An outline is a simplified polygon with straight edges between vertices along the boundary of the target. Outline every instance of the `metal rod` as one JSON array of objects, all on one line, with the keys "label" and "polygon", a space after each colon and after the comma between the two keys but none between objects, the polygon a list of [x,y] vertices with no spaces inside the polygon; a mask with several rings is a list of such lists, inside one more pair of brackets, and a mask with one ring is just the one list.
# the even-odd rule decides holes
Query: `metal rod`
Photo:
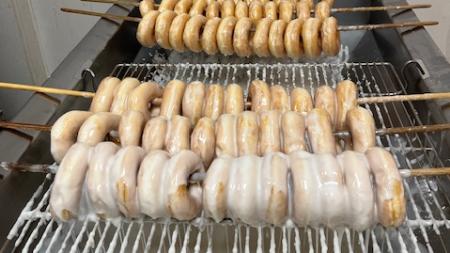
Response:
[{"label": "metal rod", "polygon": [[383,29],[394,28],[413,27],[424,26],[428,26],[437,25],[440,23],[436,21],[422,21],[420,22],[412,22],[394,23],[374,24],[355,25],[341,26],[338,27],[338,31],[346,31],[365,30]]},{"label": "metal rod", "polygon": [[116,19],[134,22],[138,22],[137,23],[141,21],[141,18],[137,17],[133,17],[116,15],[105,13],[96,12],[83,10],[78,9],[66,8],[61,8],[61,11],[71,13],[81,14],[83,15],[96,16],[104,18],[112,19]]},{"label": "metal rod", "polygon": [[46,131],[50,131],[52,126],[48,125],[33,124],[17,122],[1,121],[0,122],[0,128],[9,129],[25,129],[29,130]]},{"label": "metal rod", "polygon": [[139,7],[140,3],[138,2],[123,0],[82,0],[80,1],[87,2],[91,2],[104,3],[119,4],[124,5],[128,5],[132,6]]},{"label": "metal rod", "polygon": [[410,169],[404,169],[400,170],[400,173],[402,177],[407,177],[426,176],[435,176],[450,175],[450,167],[443,167],[439,168],[428,168],[414,169],[408,170]]},{"label": "metal rod", "polygon": [[429,4],[404,4],[402,5],[395,5],[377,6],[357,7],[347,7],[333,8],[332,7],[331,12],[335,13],[348,12],[364,12],[377,11],[398,10],[414,9],[425,8],[429,8],[433,5]]}]

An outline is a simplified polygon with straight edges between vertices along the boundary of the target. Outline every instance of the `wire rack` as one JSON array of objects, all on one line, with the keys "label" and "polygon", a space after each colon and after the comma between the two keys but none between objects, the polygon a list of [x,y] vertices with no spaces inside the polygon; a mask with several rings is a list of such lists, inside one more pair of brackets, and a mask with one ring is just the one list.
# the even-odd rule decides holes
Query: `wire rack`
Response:
[{"label": "wire rack", "polygon": [[[446,252],[450,250],[450,218],[449,203],[450,182],[448,176],[434,177],[414,177],[403,180],[407,202],[407,219],[401,227],[394,229],[386,229],[380,226],[363,232],[356,232],[346,228],[335,230],[324,228],[297,228],[293,226],[252,228],[242,224],[213,224],[200,218],[194,223],[175,222],[170,220],[151,221],[147,219],[129,220],[121,219],[106,221],[74,221],[61,224],[50,217],[48,202],[53,177],[49,174],[24,208],[18,220],[11,230],[8,237],[14,249],[38,252],[250,252],[371,252]],[[360,96],[390,95],[407,93],[394,69],[389,63],[346,63],[342,64],[288,64],[266,65],[252,64],[230,65],[206,64],[120,64],[115,67],[111,75],[121,78],[131,76],[147,81],[151,80],[163,84],[172,79],[180,79],[187,82],[198,80],[208,83],[218,83],[222,84],[237,83],[247,88],[252,80],[257,78],[265,80],[268,84],[280,84],[290,89],[296,86],[305,87],[312,92],[320,85],[326,84],[334,87],[342,79],[351,79],[359,86]],[[441,133],[401,134],[376,137],[379,145],[388,148],[395,156],[399,167],[407,169],[448,166],[448,148],[445,144],[446,132]],[[363,105],[372,111],[376,119],[377,128],[421,125],[422,123],[414,104],[410,102],[396,102],[367,105]]]}]

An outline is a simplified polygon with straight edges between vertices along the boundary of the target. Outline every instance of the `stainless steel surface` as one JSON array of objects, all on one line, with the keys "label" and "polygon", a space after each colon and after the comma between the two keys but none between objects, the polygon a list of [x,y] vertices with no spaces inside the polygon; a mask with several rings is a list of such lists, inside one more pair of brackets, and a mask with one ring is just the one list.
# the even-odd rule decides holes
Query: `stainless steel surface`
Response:
[{"label": "stainless steel surface", "polygon": [[[99,221],[75,221],[67,223],[59,223],[51,218],[47,206],[53,177],[49,174],[24,208],[19,218],[8,236],[9,244],[3,247],[8,250],[17,249],[58,252],[139,252],[149,248],[153,252],[179,252],[185,247],[190,252],[244,252],[261,250],[266,253],[272,249],[276,252],[322,251],[367,252],[365,251],[385,252],[414,251],[442,252],[450,250],[450,220],[449,199],[450,185],[448,176],[432,177],[416,177],[403,180],[407,202],[407,220],[400,228],[388,229],[378,226],[373,229],[360,233],[344,228],[336,230],[292,227],[289,223],[283,227],[251,228],[241,224],[237,225],[227,222],[223,224],[212,224],[206,219],[200,218],[191,223],[182,223],[169,220],[152,221],[148,219],[129,220],[121,219],[107,222]],[[150,80],[163,84],[174,78],[188,82],[198,80],[208,83],[220,83],[224,85],[235,82],[246,88],[254,78],[260,78],[271,84],[280,84],[290,89],[296,86],[304,87],[313,92],[317,86],[324,84],[334,87],[341,79],[348,78],[356,82],[360,89],[360,96],[403,94],[407,92],[391,64],[385,63],[350,63],[346,64],[281,64],[271,65],[249,64],[229,65],[207,64],[176,64],[118,65],[111,74],[118,77],[133,76],[143,80]],[[394,154],[399,167],[407,169],[448,166],[449,149],[445,140],[448,132],[441,133],[401,134],[376,137],[378,145],[386,147]],[[377,128],[420,125],[424,122],[417,116],[416,104],[408,102],[397,102],[368,105],[363,105],[372,111],[376,119]]]}]

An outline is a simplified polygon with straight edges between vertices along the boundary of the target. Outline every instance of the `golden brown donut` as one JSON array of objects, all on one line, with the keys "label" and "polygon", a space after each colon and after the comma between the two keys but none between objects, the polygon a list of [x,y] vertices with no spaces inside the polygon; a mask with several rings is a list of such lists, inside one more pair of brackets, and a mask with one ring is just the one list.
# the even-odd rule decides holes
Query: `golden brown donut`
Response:
[{"label": "golden brown donut", "polygon": [[269,86],[264,81],[260,80],[253,80],[250,86],[249,96],[251,100],[251,110],[255,112],[258,112],[270,110],[271,102],[271,96]]},{"label": "golden brown donut", "polygon": [[346,122],[347,114],[349,110],[357,106],[358,89],[355,83],[350,80],[344,80],[339,82],[335,89],[336,93],[337,103],[336,129],[339,131],[347,129]]},{"label": "golden brown donut", "polygon": [[239,0],[238,0],[235,7],[235,17],[239,19],[245,17],[249,17],[249,7],[246,2]]},{"label": "golden brown donut", "polygon": [[180,0],[175,6],[174,10],[177,15],[184,14],[190,13],[189,12],[193,4],[193,0]]},{"label": "golden brown donut", "polygon": [[272,1],[268,1],[264,6],[265,18],[269,18],[275,20],[278,18],[278,9],[276,3]]},{"label": "golden brown donut", "polygon": [[269,45],[269,32],[271,27],[272,21],[273,20],[269,18],[265,18],[260,20],[256,27],[256,30],[252,39],[252,47],[253,51],[257,56],[262,57],[266,57],[270,56]]},{"label": "golden brown donut", "polygon": [[158,11],[162,12],[165,11],[173,11],[176,4],[177,4],[178,0],[162,0],[159,6]]},{"label": "golden brown donut", "polygon": [[189,15],[192,16],[199,15],[203,15],[204,12],[208,5],[208,4],[207,0],[195,0],[193,5],[191,9],[190,10]]},{"label": "golden brown donut", "polygon": [[154,10],[154,4],[153,0],[142,0],[139,4],[139,10],[142,17],[143,17],[149,12],[152,10]]},{"label": "golden brown donut", "polygon": [[217,31],[222,19],[218,18],[211,18],[213,19],[208,19],[204,27],[201,39],[201,45],[203,49],[203,51],[209,55],[213,55],[217,53],[218,51],[217,41],[216,39]]},{"label": "golden brown donut", "polygon": [[296,12],[297,18],[304,21],[309,18],[310,18],[311,10],[312,6],[311,8],[308,3],[305,1],[301,1],[296,4]]},{"label": "golden brown donut", "polygon": [[316,58],[320,56],[321,52],[321,39],[320,37],[321,23],[320,19],[316,18],[309,18],[304,22],[302,32],[303,43],[305,55],[309,58]]},{"label": "golden brown donut", "polygon": [[233,44],[233,35],[235,26],[238,20],[234,17],[225,17],[227,18],[223,18],[219,25],[217,32],[217,44],[220,52],[225,55],[231,55],[234,53]]},{"label": "golden brown donut", "polygon": [[326,56],[334,56],[338,54],[340,50],[340,34],[338,30],[338,22],[336,18],[332,17],[328,17],[323,20],[321,32],[322,42],[322,50]]},{"label": "golden brown donut", "polygon": [[290,22],[293,18],[294,6],[292,2],[288,0],[282,0],[279,5],[279,19],[283,20],[286,22]]},{"label": "golden brown donut", "polygon": [[274,20],[271,25],[269,33],[269,38],[268,43],[270,52],[274,57],[279,58],[284,57],[286,53],[285,51],[284,44],[284,34],[286,27],[287,23],[283,20]]},{"label": "golden brown donut", "polygon": [[290,94],[291,104],[291,110],[293,111],[300,112],[304,114],[307,113],[312,110],[313,106],[313,104],[311,96],[307,90],[303,88],[302,88],[297,87],[292,90]]},{"label": "golden brown donut", "polygon": [[150,11],[144,16],[143,17],[138,26],[136,36],[137,34],[137,39],[142,46],[146,47],[152,47],[156,44],[155,33],[155,26],[157,18],[161,12],[157,11]]},{"label": "golden brown donut", "polygon": [[235,11],[235,4],[234,0],[224,0],[221,5],[221,16],[222,18],[229,17],[229,16],[234,17]]},{"label": "golden brown donut", "polygon": [[244,111],[244,98],[243,91],[242,87],[237,84],[230,84],[226,86],[226,89],[224,95],[224,113],[227,114],[232,114],[236,115],[243,111]]},{"label": "golden brown donut", "polygon": [[206,17],[199,15],[195,15],[190,18],[187,22],[183,33],[183,40],[186,47],[193,52],[197,52],[197,53],[202,51],[202,46],[200,41],[201,35],[201,29],[205,24],[207,20]]},{"label": "golden brown donut", "polygon": [[222,114],[224,106],[224,88],[219,84],[213,84],[209,86],[207,90],[203,106],[202,115],[211,119],[215,120]]},{"label": "golden brown donut", "polygon": [[210,4],[209,4],[206,10],[206,16],[208,19],[216,17],[220,17],[220,4],[218,2],[214,2]]},{"label": "golden brown donut", "polygon": [[252,0],[249,6],[249,16],[255,23],[259,21],[263,18],[264,14],[264,7],[262,3],[258,0]]},{"label": "golden brown donut", "polygon": [[320,0],[323,2],[327,2],[329,6],[333,6],[334,2],[334,0]]},{"label": "golden brown donut", "polygon": [[252,53],[250,42],[251,41],[250,34],[252,26],[252,22],[250,18],[240,18],[236,24],[233,37],[233,44],[234,50],[237,55],[241,57],[249,57]]},{"label": "golden brown donut", "polygon": [[331,8],[329,4],[325,1],[320,1],[316,6],[314,14],[316,18],[319,18],[320,20],[324,20],[325,18],[330,17],[331,12]]},{"label": "golden brown donut", "polygon": [[336,123],[337,100],[335,90],[329,86],[325,85],[322,85],[317,88],[315,92],[314,99],[314,107],[316,108],[320,108],[324,110],[328,113],[329,116],[334,130]]},{"label": "golden brown donut", "polygon": [[302,35],[301,37],[303,22],[301,19],[293,19],[295,20],[290,21],[287,26],[285,31],[284,38],[284,44],[287,55],[287,56],[291,58],[296,59],[300,58],[303,54],[303,52]]},{"label": "golden brown donut", "polygon": [[170,43],[169,40],[169,31],[173,20],[177,15],[175,12],[171,11],[165,11],[160,14],[156,20],[155,31],[155,37],[158,44],[163,48],[167,49],[171,49]]},{"label": "golden brown donut", "polygon": [[277,110],[282,112],[289,111],[290,109],[290,104],[289,97],[284,87],[280,85],[274,85],[270,87],[271,97],[271,109],[273,110]]},{"label": "golden brown donut", "polygon": [[183,32],[186,24],[189,19],[190,18],[188,14],[180,14],[175,17],[172,22],[169,32],[169,41],[170,45],[175,51],[182,52],[186,50],[183,39]]},{"label": "golden brown donut", "polygon": [[372,113],[368,110],[358,106],[356,106],[348,111],[346,119],[346,124],[348,128],[351,133],[352,144],[354,151],[363,153],[376,145],[376,131],[375,122]]},{"label": "golden brown donut", "polygon": [[310,8],[313,8],[314,6],[314,0],[301,0],[299,2],[303,3],[304,4],[308,4],[306,5]]}]

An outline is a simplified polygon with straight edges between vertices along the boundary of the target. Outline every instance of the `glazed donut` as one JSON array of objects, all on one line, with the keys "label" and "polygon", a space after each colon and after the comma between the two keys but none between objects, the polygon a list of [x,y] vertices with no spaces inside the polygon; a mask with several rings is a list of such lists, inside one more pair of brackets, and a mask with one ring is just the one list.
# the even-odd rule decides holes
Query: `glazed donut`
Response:
[{"label": "glazed donut", "polygon": [[216,17],[220,17],[220,4],[218,2],[214,2],[210,4],[209,4],[206,10],[206,16],[208,19]]},{"label": "glazed donut", "polygon": [[244,99],[243,90],[241,86],[237,84],[230,84],[226,86],[226,87],[224,95],[224,113],[229,114],[234,114],[236,115],[244,111]]},{"label": "glazed donut", "polygon": [[218,49],[216,37],[218,28],[221,22],[221,18],[210,18],[212,19],[208,19],[204,27],[204,28],[201,39],[201,47],[203,48],[204,52],[208,54],[209,55],[213,55],[217,53]]},{"label": "glazed donut", "polygon": [[113,165],[114,157],[120,147],[112,142],[101,142],[92,149],[92,154],[89,160],[89,167],[86,176],[86,183],[88,195],[97,216],[103,219],[118,217],[119,213],[118,207],[114,198],[115,197],[112,192],[112,183],[110,179],[111,167]]},{"label": "glazed donut", "polygon": [[162,12],[161,13],[165,11],[173,11],[175,7],[179,0],[162,0],[159,6],[158,11]]},{"label": "glazed donut", "polygon": [[86,172],[88,169],[88,162],[91,150],[89,145],[81,143],[76,143],[71,146],[61,163],[56,174],[49,200],[50,210],[53,216],[58,218],[63,221],[67,221],[78,216],[81,196]]},{"label": "glazed donut", "polygon": [[146,15],[142,17],[141,21],[139,23],[136,34],[138,42],[145,47],[150,47],[148,48],[155,46],[156,42],[155,35],[155,28],[156,20],[160,13],[159,11],[149,11]]},{"label": "glazed donut", "polygon": [[190,147],[193,152],[200,156],[206,169],[208,168],[212,161],[215,155],[215,149],[216,145],[215,140],[215,131],[214,122],[211,118],[203,117],[198,122],[192,132],[191,137],[191,145]]},{"label": "glazed donut", "polygon": [[351,134],[353,149],[355,151],[363,153],[366,152],[370,148],[375,146],[376,144],[375,122],[372,114],[370,111],[358,106],[356,106],[348,111],[346,119],[346,124]]},{"label": "glazed donut", "polygon": [[329,86],[325,85],[322,85],[317,88],[315,93],[314,100],[314,107],[323,109],[327,112],[329,116],[334,130],[334,128],[336,124],[336,120],[337,100],[335,91]]},{"label": "glazed donut", "polygon": [[207,18],[203,16],[199,15],[195,15],[190,18],[187,22],[183,33],[183,40],[186,47],[193,52],[197,52],[197,53],[202,51],[202,46],[200,41],[202,28],[205,24],[207,20]]},{"label": "glazed donut", "polygon": [[234,0],[223,0],[221,4],[221,18],[230,17],[234,17],[235,15],[235,4]]},{"label": "glazed donut", "polygon": [[357,100],[358,92],[356,84],[349,80],[345,80],[338,83],[336,87],[337,107],[336,130],[339,131],[346,130],[346,122],[347,112],[351,109],[357,106]]},{"label": "glazed donut", "polygon": [[280,85],[274,85],[270,87],[271,99],[271,109],[273,110],[277,110],[282,112],[289,111],[290,109],[289,97],[284,87]]},{"label": "glazed donut", "polygon": [[305,114],[312,110],[313,106],[313,104],[312,99],[310,94],[306,89],[297,87],[292,90],[290,94],[291,104],[291,110]]},{"label": "glazed donut", "polygon": [[338,22],[336,18],[332,17],[328,17],[323,20],[321,32],[322,44],[322,50],[326,56],[334,56],[338,54],[340,50],[340,34],[338,30]]},{"label": "glazed donut", "polygon": [[142,146],[147,153],[153,150],[162,150],[164,149],[166,133],[167,133],[167,128],[168,124],[166,119],[162,116],[154,117],[147,121],[146,125],[145,125],[142,137]]},{"label": "glazed donut", "polygon": [[251,39],[250,36],[252,26],[252,22],[250,18],[247,18],[243,17],[245,18],[240,18],[236,24],[233,36],[233,47],[236,54],[240,57],[248,57],[252,54],[252,50],[250,44]]},{"label": "glazed donut", "polygon": [[378,221],[385,227],[399,227],[403,222],[406,215],[406,206],[402,181],[402,179],[393,156],[387,151],[379,147],[371,147],[366,153],[366,155],[369,165],[374,177],[376,186],[376,201]]},{"label": "glazed donut", "polygon": [[168,122],[165,143],[166,150],[168,151],[171,156],[174,155],[182,150],[188,150],[190,147],[190,137],[191,125],[189,119],[185,117],[178,115],[173,116]]},{"label": "glazed donut", "polygon": [[235,7],[235,17],[239,19],[241,18],[248,17],[249,17],[249,7],[246,2],[242,1],[243,0],[238,0]]},{"label": "glazed donut", "polygon": [[195,0],[193,5],[191,9],[190,10],[189,14],[190,16],[203,15],[204,12],[208,5],[208,4],[207,0]]},{"label": "glazed donut", "polygon": [[297,18],[303,21],[303,22],[310,18],[311,10],[312,7],[305,1],[301,1],[296,4],[296,12]]},{"label": "glazed donut", "polygon": [[320,1],[316,6],[314,14],[315,14],[315,18],[317,18],[321,20],[323,20],[329,17],[330,17],[331,12],[331,8],[329,4],[325,1]]},{"label": "glazed donut", "polygon": [[182,52],[186,50],[183,39],[183,32],[186,24],[190,18],[188,14],[179,14],[174,18],[170,27],[169,34],[169,43],[170,45],[175,51]]},{"label": "glazed donut", "polygon": [[160,46],[165,49],[171,49],[170,43],[169,40],[169,31],[173,20],[177,15],[175,12],[171,11],[163,11],[158,17],[156,21],[155,30],[155,36],[156,40],[159,45]]},{"label": "glazed donut", "polygon": [[137,182],[138,170],[145,155],[145,152],[143,148],[136,146],[128,146],[120,149],[115,156],[114,162],[111,168],[111,176],[113,192],[115,195],[116,202],[119,207],[119,210],[127,217],[133,218],[138,217],[140,213],[137,189]]},{"label": "glazed donut", "polygon": [[146,119],[150,118],[150,112],[149,107],[153,99],[161,97],[163,92],[160,86],[153,82],[147,82],[143,83],[132,90],[127,100],[127,110],[133,110],[141,112]]},{"label": "glazed donut", "polygon": [[216,122],[215,127],[216,143],[215,152],[218,157],[225,156],[238,157],[237,130],[237,116],[232,114],[222,114]]},{"label": "glazed donut", "polygon": [[67,152],[70,148],[76,141],[77,135],[83,123],[94,113],[85,111],[69,111],[57,119],[53,125],[51,129],[51,153],[56,163],[60,163]]},{"label": "glazed donut", "polygon": [[190,220],[198,216],[198,215],[202,209],[202,188],[199,184],[190,185],[189,180],[190,176],[196,172],[204,172],[204,168],[200,157],[191,151],[187,150],[183,150],[171,158],[164,169],[166,174],[166,180],[163,185],[167,187],[167,203],[165,203],[172,217],[179,220]]},{"label": "glazed donut", "polygon": [[276,3],[272,1],[269,1],[264,4],[264,10],[265,18],[269,18],[273,20],[277,20],[278,18],[278,10],[277,5]]},{"label": "glazed donut", "polygon": [[252,0],[249,6],[249,17],[255,24],[259,22],[264,16],[264,7],[260,0]]},{"label": "glazed donut", "polygon": [[328,113],[324,110],[319,108],[313,108],[308,114],[306,118],[306,127],[309,139],[313,152],[317,154],[331,154],[336,155],[336,144],[334,136],[332,127]]},{"label": "glazed donut", "polygon": [[120,115],[127,110],[128,106],[128,98],[134,89],[140,85],[140,81],[138,79],[134,78],[127,77],[121,81],[111,106],[111,113],[115,114]]},{"label": "glazed donut", "polygon": [[248,111],[244,111],[238,115],[237,120],[237,126],[236,135],[238,151],[239,156],[250,155],[258,155],[259,148],[259,143],[258,139],[259,133],[258,120],[258,116],[256,112]]},{"label": "glazed donut", "polygon": [[235,26],[238,20],[234,17],[227,17],[222,19],[217,30],[217,37],[216,37],[219,50],[223,55],[231,55],[234,53],[233,42],[233,34]]},{"label": "glazed donut", "polygon": [[302,32],[302,36],[305,54],[308,58],[315,58],[320,56],[321,52],[321,39],[320,37],[321,23],[320,19],[316,18],[309,18],[304,22]]},{"label": "glazed donut", "polygon": [[266,57],[270,56],[269,45],[269,32],[271,27],[272,21],[273,20],[269,18],[265,18],[260,20],[257,24],[255,32],[253,36],[252,43],[253,52],[258,56],[261,57]]},{"label": "glazed donut", "polygon": [[274,57],[279,58],[284,57],[286,53],[285,51],[284,44],[284,34],[286,27],[287,23],[283,20],[274,20],[271,25],[270,28],[268,41],[269,49],[270,52]]},{"label": "glazed donut", "polygon": [[282,0],[279,5],[279,19],[283,20],[287,23],[291,21],[293,18],[294,6],[292,2],[288,0]]},{"label": "glazed donut", "polygon": [[175,5],[174,12],[178,15],[183,14],[187,14],[191,8],[193,4],[193,0],[181,0]]},{"label": "glazed donut", "polygon": [[137,111],[129,110],[124,113],[121,118],[119,125],[119,132],[120,142],[121,146],[139,146],[140,144],[141,138],[146,120],[144,116],[141,112]]},{"label": "glazed donut", "polygon": [[206,93],[205,86],[202,82],[196,81],[187,85],[183,98],[182,103],[182,112],[184,116],[190,119],[192,125],[195,126],[202,115],[203,103],[204,98]]},{"label": "glazed donut", "polygon": [[291,21],[290,21],[287,26],[285,31],[284,38],[284,44],[287,56],[293,59],[297,59],[301,57],[303,55],[303,51],[302,34],[301,36],[302,31],[303,21],[300,19],[295,19]]},{"label": "glazed donut", "polygon": [[281,130],[283,141],[283,152],[287,154],[297,151],[306,151],[305,138],[305,121],[303,116],[299,113],[291,111],[283,113],[281,120]]},{"label": "glazed donut", "polygon": [[222,114],[224,101],[224,91],[223,87],[219,84],[213,84],[208,87],[203,105],[202,114],[203,116],[208,117],[214,120],[215,120]]},{"label": "glazed donut", "polygon": [[90,111],[95,113],[96,112],[108,112],[110,109],[112,103],[115,96],[115,94],[120,83],[120,79],[113,77],[106,77],[101,81],[93,99],[90,106]]},{"label": "glazed donut", "polygon": [[78,134],[77,138],[77,142],[84,143],[92,146],[97,144],[103,141],[108,133],[114,130],[118,129],[121,118],[121,116],[114,114],[106,112],[100,112],[90,116],[90,117],[86,119],[80,128]]},{"label": "glazed donut", "polygon": [[261,112],[259,115],[260,128],[259,131],[259,155],[266,155],[273,152],[280,152],[282,146],[281,142],[280,129],[280,111],[271,110],[269,111]]},{"label": "glazed donut", "polygon": [[139,10],[142,17],[143,17],[149,12],[153,10],[154,10],[154,1],[152,0],[142,0],[139,4]]},{"label": "glazed donut", "polygon": [[269,86],[264,81],[258,80],[253,80],[250,86],[249,96],[251,100],[251,110],[255,112],[258,112],[270,110],[271,102],[271,96]]},{"label": "glazed donut", "polygon": [[164,118],[169,119],[176,115],[179,115],[181,110],[181,104],[183,96],[185,91],[186,85],[183,81],[177,80],[172,80],[166,84],[163,95],[162,99],[160,115],[166,117]]}]

